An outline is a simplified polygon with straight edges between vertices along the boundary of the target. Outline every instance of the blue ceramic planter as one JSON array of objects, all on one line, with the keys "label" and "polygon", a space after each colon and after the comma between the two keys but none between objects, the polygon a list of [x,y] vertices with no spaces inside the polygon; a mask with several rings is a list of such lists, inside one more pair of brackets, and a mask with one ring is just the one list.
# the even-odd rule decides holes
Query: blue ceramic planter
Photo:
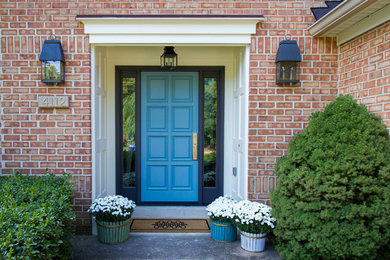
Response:
[{"label": "blue ceramic planter", "polygon": [[218,242],[230,242],[235,241],[237,236],[237,232],[236,227],[234,227],[232,223],[224,223],[213,221],[210,218],[210,227],[211,235],[212,239],[213,239]]}]

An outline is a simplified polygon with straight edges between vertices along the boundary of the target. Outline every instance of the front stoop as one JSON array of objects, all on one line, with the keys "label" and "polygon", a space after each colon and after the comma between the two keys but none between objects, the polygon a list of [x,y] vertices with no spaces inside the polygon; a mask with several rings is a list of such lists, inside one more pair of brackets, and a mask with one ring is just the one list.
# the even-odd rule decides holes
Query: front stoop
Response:
[{"label": "front stoop", "polygon": [[212,240],[210,234],[206,233],[130,233],[129,239],[124,243],[117,245],[109,245],[98,243],[96,236],[76,236],[74,239],[74,259],[145,259],[240,259],[250,259],[277,260],[281,259],[274,248],[271,243],[267,242],[264,253],[251,253],[243,251],[241,248],[239,239],[231,243],[219,243]]},{"label": "front stoop", "polygon": [[[250,253],[241,249],[240,240],[239,235],[236,241],[229,243],[220,243],[212,240],[210,233],[137,233],[131,232],[127,241],[121,244],[115,245],[108,245],[99,243],[96,236],[76,235],[73,240],[74,259],[145,259],[249,259],[278,260],[282,259],[278,255],[272,244],[268,240],[264,252],[260,253]],[[177,219],[190,218],[199,218],[207,219],[208,217],[205,206],[137,206],[133,214],[132,218],[173,218]]]}]

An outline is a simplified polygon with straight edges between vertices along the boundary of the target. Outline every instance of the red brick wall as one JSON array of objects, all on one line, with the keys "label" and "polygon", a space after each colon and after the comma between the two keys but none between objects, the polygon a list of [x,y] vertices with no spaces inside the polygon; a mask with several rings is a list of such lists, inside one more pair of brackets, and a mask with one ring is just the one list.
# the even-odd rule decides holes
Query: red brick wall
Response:
[{"label": "red brick wall", "polygon": [[[143,1],[82,0],[54,1],[50,0],[30,1],[10,1],[0,0],[1,30],[0,71],[1,113],[1,174],[8,174],[15,170],[28,174],[41,174],[48,168],[57,173],[64,171],[71,173],[76,179],[74,207],[77,215],[77,224],[80,229],[89,230],[91,225],[90,217],[86,211],[91,202],[91,137],[90,54],[88,36],[84,34],[83,25],[75,20],[77,14],[264,14],[265,22],[258,26],[257,34],[252,37],[250,64],[250,80],[249,167],[249,199],[269,202],[269,192],[277,182],[272,170],[278,158],[285,153],[288,141],[305,126],[309,116],[312,112],[322,108],[337,96],[337,87],[338,49],[333,38],[312,38],[306,28],[315,21],[309,7],[325,5],[322,0],[291,1],[254,0],[230,1],[147,0]],[[275,55],[279,42],[288,34],[298,41],[303,58],[301,65],[301,83],[295,86],[279,86],[275,84]],[[66,58],[66,83],[55,87],[40,83],[40,64],[38,60],[43,41],[53,32],[62,43]],[[37,97],[41,95],[55,95],[69,95],[71,102],[70,109],[37,109]]]},{"label": "red brick wall", "polygon": [[345,43],[340,46],[340,64],[339,71],[340,75],[339,90],[341,94],[350,94],[360,102],[366,105],[370,111],[380,115],[387,127],[390,128],[390,22],[387,22]]},{"label": "red brick wall", "polygon": [[[309,7],[318,6],[324,1],[263,1],[258,4],[263,6],[262,13],[265,17],[265,22],[259,26],[256,36],[252,37],[251,51],[249,119],[249,199],[269,203],[269,193],[276,185],[276,178],[273,172],[274,166],[280,156],[286,154],[287,145],[292,136],[301,131],[306,125],[310,114],[324,107],[337,96],[337,88],[338,48],[334,38],[314,38],[309,35],[307,28],[315,21]],[[289,34],[297,41],[302,55],[301,70],[301,83],[293,86],[294,87],[275,85],[275,56],[280,41]]]}]

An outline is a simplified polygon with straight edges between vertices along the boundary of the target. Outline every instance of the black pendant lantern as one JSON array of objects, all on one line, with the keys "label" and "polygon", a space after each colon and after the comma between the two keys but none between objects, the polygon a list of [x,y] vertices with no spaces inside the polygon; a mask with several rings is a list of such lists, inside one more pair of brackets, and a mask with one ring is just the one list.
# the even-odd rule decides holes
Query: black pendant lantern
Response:
[{"label": "black pendant lantern", "polygon": [[172,46],[166,46],[164,49],[164,53],[161,55],[160,60],[161,69],[164,70],[175,70],[178,64],[178,57],[174,50],[174,47]]},{"label": "black pendant lantern", "polygon": [[300,79],[300,67],[299,65],[301,61],[301,56],[297,42],[294,40],[284,40],[280,42],[275,61],[276,63],[276,84],[290,84],[290,86],[295,83],[299,83]]},{"label": "black pendant lantern", "polygon": [[65,60],[61,42],[55,39],[55,35],[51,35],[51,39],[44,41],[39,59],[41,62],[41,81],[47,83],[61,83],[65,82],[65,75],[64,66]]}]

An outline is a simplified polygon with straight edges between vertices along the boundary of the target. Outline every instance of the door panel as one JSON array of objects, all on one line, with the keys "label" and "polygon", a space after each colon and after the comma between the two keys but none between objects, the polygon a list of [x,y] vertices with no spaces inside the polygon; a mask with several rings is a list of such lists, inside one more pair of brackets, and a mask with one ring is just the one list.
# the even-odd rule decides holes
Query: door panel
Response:
[{"label": "door panel", "polygon": [[141,72],[141,197],[141,201],[171,202],[198,201],[198,161],[192,160],[192,134],[198,132],[198,73],[194,72]]}]

